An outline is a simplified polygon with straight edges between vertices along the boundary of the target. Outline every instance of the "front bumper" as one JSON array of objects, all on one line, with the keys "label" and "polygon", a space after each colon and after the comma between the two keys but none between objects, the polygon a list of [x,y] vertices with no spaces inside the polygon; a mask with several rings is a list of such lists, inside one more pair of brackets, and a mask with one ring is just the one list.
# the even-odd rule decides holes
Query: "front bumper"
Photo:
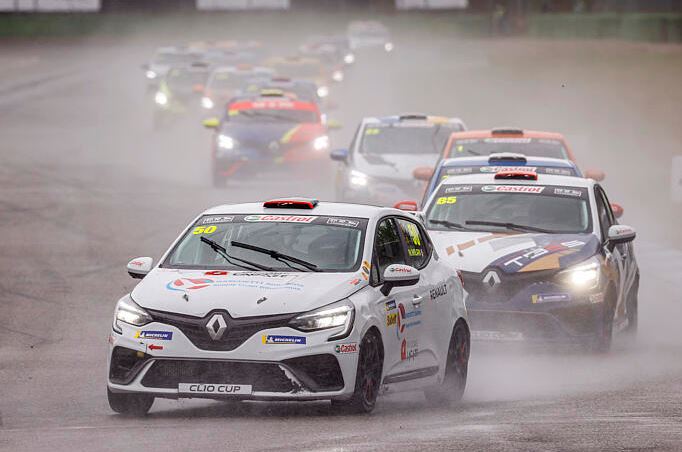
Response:
[{"label": "front bumper", "polygon": [[[295,400],[342,399],[349,397],[354,390],[357,365],[357,353],[337,353],[337,345],[355,343],[354,335],[339,341],[326,341],[335,330],[305,333],[283,326],[259,330],[256,325],[230,324],[238,332],[218,345],[212,346],[187,324],[178,326],[154,322],[139,328],[121,323],[122,334],[112,331],[110,341],[108,388],[114,392],[144,393],[166,398],[236,398],[256,400]],[[180,384],[202,384],[251,386],[250,393],[241,395],[186,393],[180,390]],[[266,343],[272,336],[304,338],[305,343]]]},{"label": "front bumper", "polygon": [[485,285],[472,283],[470,275],[465,274],[465,288],[469,293],[467,304],[473,339],[479,341],[510,342],[520,342],[541,344],[585,344],[598,335],[604,322],[604,295],[600,288],[587,293],[574,293],[557,284],[546,281],[528,281],[513,294],[502,290],[498,293],[486,293]]}]

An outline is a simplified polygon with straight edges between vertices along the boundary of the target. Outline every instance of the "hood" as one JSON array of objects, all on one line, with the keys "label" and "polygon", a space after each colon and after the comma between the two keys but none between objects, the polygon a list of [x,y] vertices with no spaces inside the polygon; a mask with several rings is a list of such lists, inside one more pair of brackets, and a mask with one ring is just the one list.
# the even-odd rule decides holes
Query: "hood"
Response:
[{"label": "hood", "polygon": [[487,268],[495,268],[501,272],[509,274],[520,272],[560,269],[565,268],[583,261],[596,254],[599,248],[599,240],[592,234],[541,234],[537,233],[515,234],[505,234],[485,232],[429,231],[439,255],[455,268],[462,271],[480,273]]},{"label": "hood", "polygon": [[353,159],[355,169],[364,173],[371,177],[376,177],[389,179],[410,180],[414,180],[413,175],[414,169],[421,166],[434,167],[439,156],[439,154],[367,154],[355,153]]},{"label": "hood", "polygon": [[144,308],[202,317],[213,309],[225,309],[234,317],[245,317],[304,312],[335,302],[349,296],[367,284],[358,274],[350,273],[216,271],[182,270],[155,268],[134,289],[131,294],[136,303]]},{"label": "hood", "polygon": [[239,142],[245,143],[266,148],[274,141],[283,144],[307,142],[311,141],[320,136],[325,134],[325,129],[321,124],[311,123],[307,123],[299,124],[287,122],[277,122],[273,123],[233,124],[226,123],[221,132],[235,139]]}]

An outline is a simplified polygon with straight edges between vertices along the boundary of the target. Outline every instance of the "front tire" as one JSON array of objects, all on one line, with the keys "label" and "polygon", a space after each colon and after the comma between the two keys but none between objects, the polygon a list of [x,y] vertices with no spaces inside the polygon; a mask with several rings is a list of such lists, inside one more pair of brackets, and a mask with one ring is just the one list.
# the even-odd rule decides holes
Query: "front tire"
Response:
[{"label": "front tire", "polygon": [[154,401],[154,397],[146,394],[122,393],[116,393],[107,388],[107,395],[110,408],[117,413],[128,416],[143,416],[147,414],[151,407]]},{"label": "front tire", "polygon": [[438,406],[448,406],[461,400],[465,391],[468,371],[468,363],[470,351],[470,333],[466,323],[462,320],[458,320],[453,330],[451,337],[447,356],[445,373],[443,381],[439,387],[429,389],[425,391],[425,397],[430,404]]},{"label": "front tire", "polygon": [[347,400],[332,400],[332,406],[350,414],[370,413],[375,407],[377,398],[380,387],[383,365],[383,346],[378,332],[371,330],[364,336],[361,342],[360,347],[354,392],[351,398]]},{"label": "front tire", "polygon": [[600,324],[597,329],[595,338],[588,344],[588,348],[591,353],[598,354],[607,354],[611,348],[613,336],[613,327],[615,312],[615,307],[616,301],[612,291],[609,291],[605,298],[604,313]]}]

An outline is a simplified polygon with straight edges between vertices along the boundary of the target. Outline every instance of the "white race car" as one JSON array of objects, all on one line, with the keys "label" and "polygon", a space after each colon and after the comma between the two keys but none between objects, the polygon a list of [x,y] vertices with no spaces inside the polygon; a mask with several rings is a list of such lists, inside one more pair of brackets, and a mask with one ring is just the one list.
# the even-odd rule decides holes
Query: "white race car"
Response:
[{"label": "white race car", "polygon": [[423,389],[428,399],[441,404],[459,400],[465,388],[469,353],[469,330],[460,277],[440,260],[423,226],[412,216],[396,209],[333,203],[300,198],[253,204],[223,205],[204,212],[188,226],[155,267],[149,257],[133,259],[127,267],[131,276],[144,279],[116,305],[110,340],[108,398],[111,408],[118,413],[142,415],[150,409],[155,397],[278,400],[331,400],[334,405],[355,412],[369,412],[374,408],[378,392]]}]

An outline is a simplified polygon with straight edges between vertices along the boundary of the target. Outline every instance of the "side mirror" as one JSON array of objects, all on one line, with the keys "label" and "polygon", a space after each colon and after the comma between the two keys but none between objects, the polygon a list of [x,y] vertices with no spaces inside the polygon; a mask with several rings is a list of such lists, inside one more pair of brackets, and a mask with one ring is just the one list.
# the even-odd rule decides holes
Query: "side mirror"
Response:
[{"label": "side mirror", "polygon": [[592,179],[596,181],[603,181],[605,178],[605,174],[602,170],[596,169],[586,169],[584,174],[586,178],[588,178]]},{"label": "side mirror", "polygon": [[629,226],[623,225],[612,225],[608,231],[608,242],[612,246],[633,241],[636,237],[636,233],[635,229]]},{"label": "side mirror", "polygon": [[393,205],[393,209],[394,208],[401,210],[410,212],[414,212],[418,211],[418,206],[416,201],[410,200],[404,200],[398,202]]},{"label": "side mirror", "polygon": [[132,260],[128,263],[126,267],[129,274],[132,278],[137,279],[143,279],[148,272],[152,269],[153,263],[153,258],[149,257],[140,257]]},{"label": "side mirror", "polygon": [[335,119],[327,119],[326,124],[327,128],[330,129],[338,129],[342,128],[342,123],[339,121]]},{"label": "side mirror", "polygon": [[335,149],[331,151],[330,156],[331,159],[337,161],[343,162],[347,162],[349,154],[349,150],[347,149]]},{"label": "side mirror", "polygon": [[413,172],[413,176],[415,179],[428,182],[431,178],[434,172],[434,169],[429,167],[416,167]]},{"label": "side mirror", "polygon": [[624,212],[624,208],[619,204],[615,203],[611,203],[610,205],[613,213],[616,218],[620,218],[623,214]]},{"label": "side mirror", "polygon": [[193,92],[196,93],[202,93],[204,89],[204,85],[202,84],[195,84],[193,87]]},{"label": "side mirror", "polygon": [[390,264],[385,270],[383,275],[384,283],[381,288],[381,293],[385,296],[389,295],[393,287],[416,285],[420,278],[420,272],[415,268],[407,265],[399,264]]},{"label": "side mirror", "polygon": [[211,117],[206,119],[202,121],[202,123],[205,128],[212,129],[216,129],[218,128],[220,124],[220,120],[219,119],[215,117]]}]

